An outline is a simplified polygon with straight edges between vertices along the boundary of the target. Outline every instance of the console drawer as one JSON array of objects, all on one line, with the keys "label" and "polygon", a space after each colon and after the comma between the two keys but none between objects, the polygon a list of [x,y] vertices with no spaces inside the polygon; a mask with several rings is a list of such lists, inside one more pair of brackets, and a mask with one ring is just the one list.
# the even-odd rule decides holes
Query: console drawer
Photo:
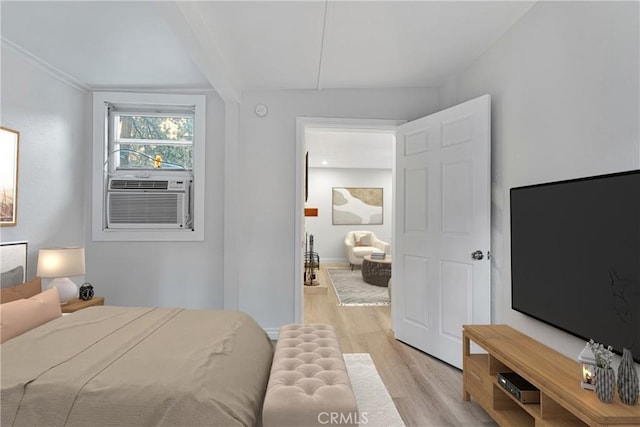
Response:
[{"label": "console drawer", "polygon": [[489,374],[488,363],[488,355],[476,355],[474,354],[467,357],[465,366],[463,372],[463,377],[466,387],[466,391],[470,393],[475,400],[481,402],[491,402],[491,398],[493,391],[493,377]]}]

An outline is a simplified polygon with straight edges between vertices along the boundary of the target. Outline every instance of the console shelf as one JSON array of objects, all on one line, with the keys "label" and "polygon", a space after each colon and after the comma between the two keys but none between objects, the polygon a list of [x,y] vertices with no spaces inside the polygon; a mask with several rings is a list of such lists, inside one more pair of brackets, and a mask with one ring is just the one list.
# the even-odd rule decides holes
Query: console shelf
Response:
[{"label": "console shelf", "polygon": [[[506,325],[465,325],[463,332],[463,398],[468,401],[472,396],[500,426],[563,427],[606,426],[640,426],[640,405],[628,406],[621,403],[618,397],[610,404],[601,403],[593,391],[585,390],[580,387],[580,368],[578,362],[567,357]],[[540,403],[521,403],[498,383],[497,376],[498,372],[514,372],[527,380],[540,390]],[[487,353],[471,353],[471,342],[482,348]]]}]

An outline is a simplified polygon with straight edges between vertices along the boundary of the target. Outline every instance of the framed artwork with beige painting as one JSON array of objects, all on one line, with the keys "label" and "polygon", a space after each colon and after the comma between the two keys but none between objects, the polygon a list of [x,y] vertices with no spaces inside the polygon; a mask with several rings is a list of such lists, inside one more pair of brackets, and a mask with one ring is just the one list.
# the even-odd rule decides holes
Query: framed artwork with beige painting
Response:
[{"label": "framed artwork with beige painting", "polygon": [[0,126],[0,226],[12,226],[17,224],[17,200],[18,176],[19,132],[11,129]]}]

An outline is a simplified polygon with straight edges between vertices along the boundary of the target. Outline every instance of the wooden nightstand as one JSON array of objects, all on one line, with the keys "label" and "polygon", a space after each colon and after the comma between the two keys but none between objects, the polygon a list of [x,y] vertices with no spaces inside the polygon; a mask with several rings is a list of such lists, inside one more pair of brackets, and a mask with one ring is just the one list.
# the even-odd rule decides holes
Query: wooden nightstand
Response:
[{"label": "wooden nightstand", "polygon": [[95,306],[100,306],[104,305],[104,297],[100,296],[96,296],[90,300],[83,301],[78,298],[75,298],[68,303],[61,306],[62,313],[72,313],[79,310],[90,307]]}]

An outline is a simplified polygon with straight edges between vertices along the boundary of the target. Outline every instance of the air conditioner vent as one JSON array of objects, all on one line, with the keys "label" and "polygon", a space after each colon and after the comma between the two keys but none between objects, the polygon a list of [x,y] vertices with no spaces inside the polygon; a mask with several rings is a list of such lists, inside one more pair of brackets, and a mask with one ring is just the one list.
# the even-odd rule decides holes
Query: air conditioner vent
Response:
[{"label": "air conditioner vent", "polygon": [[121,224],[133,225],[152,224],[172,224],[182,226],[182,202],[183,194],[169,193],[137,194],[131,193],[110,193],[109,216],[109,221],[112,225]]},{"label": "air conditioner vent", "polygon": [[110,189],[115,190],[164,190],[168,189],[168,180],[126,180],[112,179],[110,182]]},{"label": "air conditioner vent", "polygon": [[165,229],[173,229],[192,230],[193,225],[191,217],[191,181],[185,177],[173,176],[168,179],[148,179],[126,178],[111,178],[108,184],[106,204],[106,229],[138,229],[142,230]]}]

